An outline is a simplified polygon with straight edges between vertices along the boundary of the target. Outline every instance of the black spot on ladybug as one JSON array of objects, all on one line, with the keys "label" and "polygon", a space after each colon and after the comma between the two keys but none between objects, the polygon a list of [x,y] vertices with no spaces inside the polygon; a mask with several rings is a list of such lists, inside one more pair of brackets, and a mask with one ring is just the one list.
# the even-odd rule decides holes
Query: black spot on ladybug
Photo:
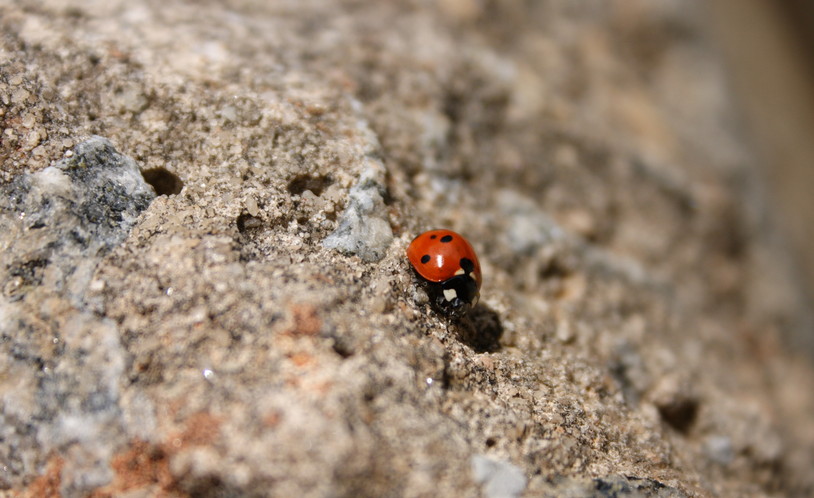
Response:
[{"label": "black spot on ladybug", "polygon": [[474,265],[473,261],[467,258],[461,258],[460,263],[459,261],[460,266],[464,271],[467,274],[472,273],[474,270]]},{"label": "black spot on ladybug", "polygon": [[445,235],[439,240],[443,243],[447,243],[452,241],[453,239],[454,238],[450,235]]},{"label": "black spot on ladybug", "polygon": [[431,258],[429,255],[423,255],[421,259],[421,263],[425,264],[429,262]]},{"label": "black spot on ladybug", "polygon": [[434,234],[429,237],[433,240],[437,238],[437,236],[438,235]]}]

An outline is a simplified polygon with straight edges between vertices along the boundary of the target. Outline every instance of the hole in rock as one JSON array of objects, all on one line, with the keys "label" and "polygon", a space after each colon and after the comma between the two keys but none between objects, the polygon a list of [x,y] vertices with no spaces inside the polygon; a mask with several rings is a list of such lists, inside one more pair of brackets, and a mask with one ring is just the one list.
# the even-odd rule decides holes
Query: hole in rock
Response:
[{"label": "hole in rock", "polygon": [[157,195],[172,195],[180,193],[183,186],[183,182],[177,175],[162,167],[157,167],[142,171],[142,175],[145,181],[153,187]]},{"label": "hole in rock", "polygon": [[699,405],[697,400],[693,399],[678,399],[657,406],[660,414],[665,422],[675,429],[682,433],[686,434],[692,426],[697,417]]},{"label": "hole in rock", "polygon": [[244,233],[260,228],[262,225],[262,221],[258,218],[251,215],[247,213],[243,213],[238,216],[236,221],[238,229],[240,233]]},{"label": "hole in rock", "polygon": [[309,190],[314,194],[318,196],[329,186],[333,183],[333,179],[328,176],[299,175],[288,184],[288,191],[293,195],[301,195],[304,191]]}]

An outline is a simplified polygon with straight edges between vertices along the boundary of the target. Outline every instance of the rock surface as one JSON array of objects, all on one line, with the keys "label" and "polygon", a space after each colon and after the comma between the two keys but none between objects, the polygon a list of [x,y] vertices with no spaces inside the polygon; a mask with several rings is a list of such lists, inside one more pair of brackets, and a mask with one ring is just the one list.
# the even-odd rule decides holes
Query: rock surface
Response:
[{"label": "rock surface", "polygon": [[476,483],[481,484],[484,496],[488,498],[513,498],[521,495],[525,488],[527,481],[522,470],[512,464],[496,460],[479,455],[474,455],[471,460],[473,477]]},{"label": "rock surface", "polygon": [[[806,316],[782,250],[772,231],[746,143],[737,130],[719,63],[710,50],[697,9],[684,2],[478,2],[467,0],[387,2],[333,1],[227,2],[23,2],[0,2],[0,148],[2,283],[0,310],[0,488],[25,496],[487,496],[494,492],[532,496],[806,495],[814,493],[814,384],[810,359],[789,347],[788,338]],[[448,323],[428,309],[403,254],[413,235],[434,226],[464,233],[478,250],[485,279],[480,306],[462,322]],[[472,469],[479,458],[497,465]]]}]

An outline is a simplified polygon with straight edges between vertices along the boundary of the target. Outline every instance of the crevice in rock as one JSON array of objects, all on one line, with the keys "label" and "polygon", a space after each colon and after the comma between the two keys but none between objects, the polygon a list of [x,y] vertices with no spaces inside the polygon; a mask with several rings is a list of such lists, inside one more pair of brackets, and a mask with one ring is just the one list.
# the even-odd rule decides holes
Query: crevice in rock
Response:
[{"label": "crevice in rock", "polygon": [[333,179],[329,176],[299,175],[289,182],[288,187],[288,191],[293,195],[300,195],[307,190],[311,191],[315,196],[320,196],[325,189],[333,184]]},{"label": "crevice in rock", "polygon": [[180,193],[183,187],[183,182],[180,177],[168,170],[162,167],[156,167],[141,171],[141,173],[145,181],[153,187],[157,195],[175,195]]}]

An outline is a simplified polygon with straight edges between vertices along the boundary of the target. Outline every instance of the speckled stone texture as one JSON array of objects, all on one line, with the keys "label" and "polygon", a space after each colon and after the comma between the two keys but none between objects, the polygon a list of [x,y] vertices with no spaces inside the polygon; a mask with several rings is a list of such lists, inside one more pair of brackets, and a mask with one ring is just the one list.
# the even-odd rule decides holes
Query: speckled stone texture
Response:
[{"label": "speckled stone texture", "polygon": [[[703,28],[701,1],[300,1],[162,2],[1,0],[0,5],[0,286],[0,488],[13,496],[670,496],[801,496],[814,493],[814,384],[810,360],[790,340],[807,317],[781,243],[775,235],[745,139],[739,133],[721,68]],[[461,322],[449,322],[431,312],[403,254],[413,235],[438,226],[464,233],[477,249],[484,274],[481,305]]]}]

